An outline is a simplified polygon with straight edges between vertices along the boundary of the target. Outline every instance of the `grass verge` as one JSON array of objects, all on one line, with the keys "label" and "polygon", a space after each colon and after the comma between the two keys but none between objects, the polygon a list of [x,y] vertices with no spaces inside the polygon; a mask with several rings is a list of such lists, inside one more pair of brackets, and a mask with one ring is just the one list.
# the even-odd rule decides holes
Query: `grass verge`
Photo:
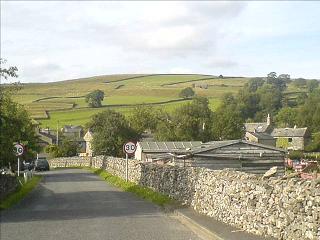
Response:
[{"label": "grass verge", "polygon": [[119,177],[113,175],[109,173],[102,169],[84,168],[91,171],[95,174],[99,176],[104,180],[109,183],[127,192],[131,192],[140,197],[146,200],[154,203],[161,206],[172,205],[176,204],[176,201],[175,201],[166,195],[156,192],[149,188],[140,186],[132,182],[127,182]]},{"label": "grass verge", "polygon": [[42,178],[42,176],[34,176],[30,181],[20,187],[18,187],[17,191],[11,194],[1,201],[0,206],[0,210],[7,209],[9,208],[20,201],[21,200],[37,185]]}]

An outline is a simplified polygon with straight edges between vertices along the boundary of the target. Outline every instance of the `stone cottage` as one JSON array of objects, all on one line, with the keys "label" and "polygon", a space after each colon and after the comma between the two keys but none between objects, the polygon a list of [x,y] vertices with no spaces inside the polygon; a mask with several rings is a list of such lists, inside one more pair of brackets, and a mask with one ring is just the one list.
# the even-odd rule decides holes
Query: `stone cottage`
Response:
[{"label": "stone cottage", "polygon": [[289,150],[304,150],[305,147],[309,142],[311,138],[311,134],[309,132],[307,128],[299,128],[295,127],[293,128],[276,128],[271,132],[271,136],[275,138],[276,140],[276,146],[282,148]]}]

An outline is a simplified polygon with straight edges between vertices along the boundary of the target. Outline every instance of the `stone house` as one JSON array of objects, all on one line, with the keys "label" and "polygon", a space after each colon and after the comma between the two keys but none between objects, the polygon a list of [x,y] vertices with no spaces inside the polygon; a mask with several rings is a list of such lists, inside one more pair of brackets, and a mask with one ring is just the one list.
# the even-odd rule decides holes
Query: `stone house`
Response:
[{"label": "stone house", "polygon": [[311,138],[311,134],[309,132],[307,128],[299,128],[293,127],[295,128],[276,128],[271,132],[271,136],[273,136],[276,140],[276,146],[282,148],[289,150],[304,150],[305,147],[309,142]]},{"label": "stone house", "polygon": [[193,148],[200,146],[203,143],[199,141],[194,141],[192,142],[138,142],[137,144],[137,148],[135,154],[135,159],[143,161],[150,162],[160,159],[171,158],[173,154],[184,154],[188,152]]},{"label": "stone house", "polygon": [[269,114],[268,114],[266,122],[254,123],[245,123],[245,130],[246,132],[255,133],[268,133],[270,134],[272,132],[273,128],[271,123],[271,119]]}]

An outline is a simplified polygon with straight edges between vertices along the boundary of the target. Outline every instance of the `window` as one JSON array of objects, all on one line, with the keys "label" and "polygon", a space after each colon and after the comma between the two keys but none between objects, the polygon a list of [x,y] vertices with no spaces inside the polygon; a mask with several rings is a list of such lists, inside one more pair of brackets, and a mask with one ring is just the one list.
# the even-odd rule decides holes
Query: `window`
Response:
[{"label": "window", "polygon": [[288,142],[291,143],[292,142],[292,138],[288,138]]}]

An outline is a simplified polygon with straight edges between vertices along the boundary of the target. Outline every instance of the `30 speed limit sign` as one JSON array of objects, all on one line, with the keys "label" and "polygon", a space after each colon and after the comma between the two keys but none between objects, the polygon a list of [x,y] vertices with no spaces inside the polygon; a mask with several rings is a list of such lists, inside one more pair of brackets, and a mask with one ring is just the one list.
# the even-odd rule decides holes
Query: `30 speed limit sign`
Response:
[{"label": "30 speed limit sign", "polygon": [[16,150],[15,151],[16,156],[20,156],[24,153],[24,149],[23,145],[19,144],[15,144],[14,146]]},{"label": "30 speed limit sign", "polygon": [[123,149],[126,154],[131,155],[135,153],[136,149],[136,144],[132,142],[126,142],[128,143],[124,144]]}]

